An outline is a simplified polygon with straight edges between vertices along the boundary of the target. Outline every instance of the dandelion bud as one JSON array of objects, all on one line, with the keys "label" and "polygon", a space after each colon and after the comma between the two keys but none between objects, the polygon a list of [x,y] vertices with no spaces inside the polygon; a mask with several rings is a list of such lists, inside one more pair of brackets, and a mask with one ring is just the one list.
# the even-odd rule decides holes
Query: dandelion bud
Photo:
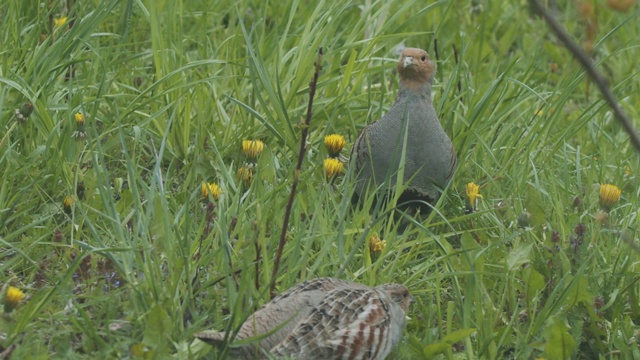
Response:
[{"label": "dandelion bud", "polygon": [[15,109],[15,113],[14,114],[17,120],[22,123],[25,122],[32,113],[34,108],[32,102],[28,101],[27,102],[23,104],[20,108],[21,109]]},{"label": "dandelion bud", "polygon": [[468,201],[468,207],[472,212],[475,208],[477,198],[482,198],[482,196],[479,192],[479,185],[478,185],[473,182],[471,182],[466,185],[466,193]]},{"label": "dandelion bud", "polygon": [[522,228],[526,228],[530,226],[531,218],[532,220],[532,215],[528,212],[525,210],[516,218],[518,226]]},{"label": "dandelion bud", "polygon": [[242,181],[245,186],[249,186],[251,182],[253,177],[253,174],[251,169],[245,166],[243,166],[238,169],[237,175],[238,179]]},{"label": "dandelion bud", "polygon": [[386,246],[386,241],[381,240],[379,237],[374,235],[369,240],[369,249],[371,254],[374,255],[378,255],[383,251]]},{"label": "dandelion bud", "polygon": [[63,208],[65,212],[66,213],[70,213],[73,205],[74,203],[73,197],[69,196],[66,196],[63,201]]},{"label": "dandelion bud", "polygon": [[76,123],[78,127],[83,127],[85,124],[85,118],[83,114],[79,112],[76,112],[74,116]]}]

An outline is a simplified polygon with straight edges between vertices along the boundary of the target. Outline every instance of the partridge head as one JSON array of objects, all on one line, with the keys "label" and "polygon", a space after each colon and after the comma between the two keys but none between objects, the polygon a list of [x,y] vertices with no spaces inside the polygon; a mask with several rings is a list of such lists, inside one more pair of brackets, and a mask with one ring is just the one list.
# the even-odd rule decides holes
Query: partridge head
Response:
[{"label": "partridge head", "polygon": [[[442,190],[448,185],[455,171],[457,159],[450,139],[443,129],[434,109],[431,88],[436,67],[425,50],[408,47],[403,51],[397,66],[400,82],[400,88],[395,102],[381,119],[364,128],[358,137],[353,148],[351,158],[354,163],[356,176],[355,193],[356,197],[363,197],[368,190],[384,196],[389,189],[394,189],[400,173],[406,188],[399,198],[399,204],[404,203],[411,207],[428,210],[439,198]],[[404,165],[400,164],[404,152]]]}]

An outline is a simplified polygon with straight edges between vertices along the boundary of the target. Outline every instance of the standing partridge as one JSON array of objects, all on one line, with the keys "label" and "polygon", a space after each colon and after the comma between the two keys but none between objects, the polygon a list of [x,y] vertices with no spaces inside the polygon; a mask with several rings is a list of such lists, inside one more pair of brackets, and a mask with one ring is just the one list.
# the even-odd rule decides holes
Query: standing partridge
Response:
[{"label": "standing partridge", "polygon": [[[386,195],[387,189],[393,189],[397,181],[404,146],[405,157],[403,177],[403,185],[408,185],[399,198],[398,204],[409,202],[408,207],[427,209],[439,199],[442,189],[447,186],[455,171],[457,159],[450,139],[444,131],[434,109],[431,91],[432,82],[435,72],[435,65],[424,50],[415,48],[405,48],[397,65],[400,81],[400,88],[395,102],[386,114],[379,120],[364,128],[356,140],[351,156],[355,163],[356,182],[355,187],[355,195],[359,198],[363,197],[368,188]],[[387,188],[379,188],[388,179]]]},{"label": "standing partridge", "polygon": [[332,290],[324,298],[310,313],[306,319],[302,320],[285,339],[272,350],[272,354],[278,357],[284,356],[295,359],[316,360],[384,360],[401,338],[406,319],[406,313],[412,298],[407,288],[400,284],[385,284],[374,288],[362,287],[343,287]]},{"label": "standing partridge", "polygon": [[[229,354],[231,359],[257,359],[264,358],[264,354],[284,339],[311,310],[319,304],[327,293],[335,288],[355,285],[351,282],[330,278],[319,278],[306,281],[291,288],[274,298],[260,309],[254,313],[243,323],[235,337],[235,341],[245,340],[271,332],[279,326],[280,328],[259,341],[247,345],[230,348]],[[224,332],[206,331],[194,335],[199,339],[210,344],[222,348],[225,343],[225,338],[229,339]]]}]

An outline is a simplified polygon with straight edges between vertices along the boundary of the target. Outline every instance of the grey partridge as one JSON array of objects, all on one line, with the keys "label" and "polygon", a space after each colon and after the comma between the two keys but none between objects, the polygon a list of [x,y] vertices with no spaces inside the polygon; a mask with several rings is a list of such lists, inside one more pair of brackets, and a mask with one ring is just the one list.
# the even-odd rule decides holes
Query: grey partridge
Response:
[{"label": "grey partridge", "polygon": [[273,355],[296,359],[315,360],[384,360],[401,338],[406,321],[406,313],[412,300],[407,288],[400,284],[385,284],[374,288],[348,287],[337,288],[329,292],[318,306],[314,308],[306,319],[300,322],[286,338],[271,351]]},{"label": "grey partridge", "polygon": [[[400,339],[411,297],[406,287],[398,284],[387,284],[372,288],[361,284],[329,278],[318,278],[295,286],[274,299],[247,319],[234,339],[243,340],[267,334],[277,328],[274,332],[257,342],[247,345],[231,348],[230,359],[265,359],[270,356],[304,359],[383,359]],[[210,331],[196,334],[198,338],[213,345],[224,346],[225,333]]]},{"label": "grey partridge", "polygon": [[[384,195],[388,189],[393,189],[397,181],[404,146],[405,155],[404,170],[402,178],[406,188],[399,197],[399,204],[408,202],[409,207],[427,209],[438,200],[442,191],[449,183],[455,171],[457,160],[451,140],[443,129],[434,109],[431,89],[435,71],[435,65],[430,59],[426,51],[416,48],[405,48],[397,65],[400,81],[400,88],[394,104],[382,118],[364,128],[359,135],[354,145],[351,157],[355,164],[356,181],[355,186],[355,197],[362,198],[367,190]],[[388,178],[387,187],[380,187]]]},{"label": "grey partridge", "polygon": [[[254,313],[243,323],[235,337],[235,341],[244,340],[268,333],[282,325],[278,330],[259,341],[248,345],[230,348],[229,354],[232,359],[250,359],[263,358],[265,351],[268,351],[283,340],[312,309],[319,304],[328,292],[339,287],[349,286],[353,284],[347,281],[330,278],[317,278],[299,284],[278,295],[260,309]],[[195,335],[198,339],[218,347],[223,347],[225,343],[225,332],[205,331]]]}]

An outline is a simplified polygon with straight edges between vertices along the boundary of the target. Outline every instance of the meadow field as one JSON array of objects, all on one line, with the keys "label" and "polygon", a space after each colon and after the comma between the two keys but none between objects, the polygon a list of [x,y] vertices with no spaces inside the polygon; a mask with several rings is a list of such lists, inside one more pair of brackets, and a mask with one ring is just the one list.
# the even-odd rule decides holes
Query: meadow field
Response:
[{"label": "meadow field", "polygon": [[[328,276],[374,285],[390,282],[405,283],[414,297],[403,339],[390,359],[640,359],[640,157],[594,83],[526,1],[353,1],[53,0],[41,2],[10,0],[0,2],[0,283],[3,314],[0,320],[0,354],[15,359],[69,358],[214,359],[225,356],[193,335],[207,329],[232,330],[270,298],[272,279],[277,294],[306,279]],[[362,199],[363,206],[351,206],[354,172],[349,163],[325,169],[327,135],[338,134],[347,140],[341,156],[346,159],[360,130],[383,115],[393,103],[398,88],[397,59],[403,46],[425,48],[438,66],[432,90],[436,111],[458,154],[458,171],[432,212],[414,217],[397,213],[394,201],[374,205],[372,196]],[[636,128],[640,127],[640,10],[634,0],[545,1],[572,37],[591,57]],[[319,48],[324,51],[309,127],[304,122]],[[309,131],[301,169],[296,170],[302,131]],[[283,220],[295,177],[299,180],[287,224]]]}]

